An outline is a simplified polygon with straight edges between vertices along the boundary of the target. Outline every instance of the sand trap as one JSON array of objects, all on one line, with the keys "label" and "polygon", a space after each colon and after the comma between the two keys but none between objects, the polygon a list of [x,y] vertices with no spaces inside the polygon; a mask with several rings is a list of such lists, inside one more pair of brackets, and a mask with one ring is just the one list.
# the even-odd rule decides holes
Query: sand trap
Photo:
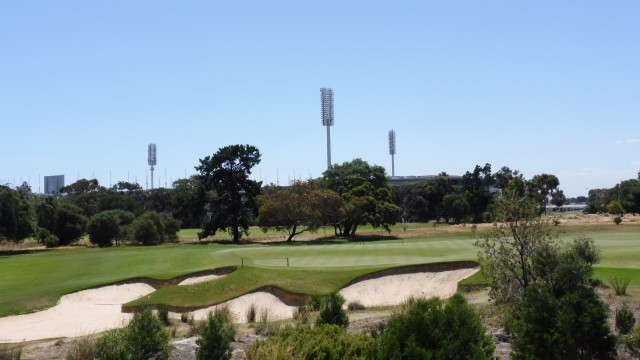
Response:
[{"label": "sand trap", "polygon": [[95,289],[85,290],[63,296],[57,305],[49,309],[34,313],[0,318],[0,342],[17,342],[59,337],[75,337],[104,331],[126,325],[133,315],[121,313],[122,304],[152,293],[156,289],[146,284],[138,283],[136,284],[114,285]]},{"label": "sand trap", "polygon": [[214,280],[222,276],[218,275],[205,275],[207,276],[192,277],[188,278],[177,284],[177,285],[181,286],[184,285],[188,285],[200,283]]},{"label": "sand trap", "polygon": [[457,287],[459,281],[472,275],[480,269],[478,268],[436,272],[430,272],[385,276],[380,278],[362,281],[342,289],[340,293],[345,299],[347,304],[353,301],[357,301],[366,307],[373,306],[381,306],[396,305],[400,304],[410,297],[424,297],[428,298],[433,297],[447,298],[455,294]]},{"label": "sand trap", "polygon": [[[257,319],[259,319],[261,314],[265,309],[268,313],[268,320],[280,320],[292,317],[293,311],[296,307],[284,304],[278,297],[266,292],[258,292],[247,294],[221,304],[203,309],[197,310],[191,313],[195,320],[202,320],[206,319],[209,313],[213,311],[218,307],[228,305],[234,317],[234,322],[239,323],[246,323],[246,312],[252,304],[255,304],[257,312]],[[172,315],[179,317],[179,314]]]}]

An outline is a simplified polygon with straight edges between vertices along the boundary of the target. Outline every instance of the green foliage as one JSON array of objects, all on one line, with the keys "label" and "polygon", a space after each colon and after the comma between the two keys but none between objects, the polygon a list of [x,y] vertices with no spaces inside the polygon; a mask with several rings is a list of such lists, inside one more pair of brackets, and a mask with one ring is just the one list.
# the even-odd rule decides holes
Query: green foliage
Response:
[{"label": "green foliage", "polygon": [[327,324],[330,324],[342,326],[346,328],[349,324],[349,320],[346,312],[342,309],[342,305],[345,303],[345,299],[337,292],[332,292],[323,297],[320,307],[320,312],[318,317],[316,320],[316,326]]},{"label": "green foliage", "polygon": [[618,215],[614,216],[613,220],[616,225],[620,225],[622,222],[622,217],[623,216]]},{"label": "green foliage", "polygon": [[91,217],[87,226],[87,231],[91,243],[95,244],[101,247],[111,246],[113,241],[117,241],[127,237],[127,226],[133,222],[135,218],[133,213],[121,210],[108,210],[96,214]]},{"label": "green foliage", "polygon": [[150,359],[159,360],[166,360],[170,358],[171,352],[171,348],[169,342],[170,338],[170,334],[164,327],[161,320],[154,314],[150,308],[146,307],[141,311],[135,314],[131,322],[124,328],[111,330],[98,339],[97,345],[98,353],[98,359],[103,360],[118,360],[122,359],[133,360],[146,360]]},{"label": "green foliage", "polygon": [[473,218],[473,222],[478,223],[483,221],[483,214],[488,207],[491,197],[490,187],[494,184],[494,179],[491,173],[491,164],[486,163],[483,167],[476,165],[472,173],[468,171],[463,175],[462,184],[466,198],[470,207],[471,214]]},{"label": "green foliage", "polygon": [[535,285],[528,289],[522,301],[515,311],[507,326],[512,347],[511,359],[613,359],[615,351],[615,337],[611,334],[607,321],[607,315],[608,309],[593,288],[585,287],[557,297],[545,286]]},{"label": "green foliage", "polygon": [[304,325],[309,323],[310,317],[310,310],[309,306],[297,306],[293,313],[293,319],[299,324],[300,324]]},{"label": "green foliage", "polygon": [[226,360],[231,359],[233,349],[231,343],[234,339],[236,332],[235,328],[231,321],[228,309],[222,309],[218,308],[213,313],[209,313],[208,317],[201,325],[199,338],[195,341],[198,347],[196,350],[196,359],[201,360]]},{"label": "green foliage", "polygon": [[269,313],[268,309],[263,309],[260,314],[259,319],[255,327],[255,333],[261,335],[267,336],[271,336],[275,335],[280,332],[280,325],[277,323],[269,321]]},{"label": "green foliage", "polygon": [[75,340],[68,348],[65,356],[65,360],[83,360],[96,359],[98,352],[97,344],[95,339],[88,337],[80,337]]},{"label": "green foliage", "polygon": [[144,245],[155,245],[167,241],[172,241],[177,239],[177,233],[179,229],[179,222],[178,222],[167,214],[161,214],[151,211],[141,215],[135,220],[131,226],[132,230],[132,235],[134,239]]},{"label": "green foliage", "polygon": [[490,336],[486,334],[486,330],[483,326],[479,316],[460,294],[456,294],[446,303],[438,298],[424,299],[411,299],[403,305],[403,311],[390,317],[385,329],[379,331],[376,354],[376,359],[492,359],[495,346]]},{"label": "green foliage", "polygon": [[617,331],[621,334],[629,334],[633,328],[635,324],[636,320],[634,315],[632,311],[627,304],[623,304],[623,305],[620,309],[616,311],[615,318],[615,327]]},{"label": "green foliage", "polygon": [[382,227],[389,232],[389,226],[395,224],[400,214],[400,208],[394,204],[392,193],[386,183],[385,169],[380,166],[371,166],[361,159],[355,159],[350,162],[345,162],[341,165],[331,165],[323,174],[321,183],[324,188],[332,190],[339,194],[342,200],[344,214],[344,218],[341,224],[336,224],[336,229],[340,231],[340,235],[349,236],[354,236],[359,225],[369,224],[375,228]]},{"label": "green foliage", "polygon": [[351,301],[353,302],[349,302],[347,306],[348,310],[353,311],[358,311],[365,310],[365,306],[360,303],[361,302],[355,301]]},{"label": "green foliage", "polygon": [[197,176],[193,176],[187,179],[180,179],[173,182],[173,190],[171,194],[171,201],[173,212],[173,217],[179,220],[185,228],[199,228],[204,214],[205,193],[203,185]]},{"label": "green foliage", "polygon": [[464,218],[468,216],[470,212],[470,206],[466,198],[461,194],[455,193],[451,193],[446,195],[443,199],[443,206],[444,214],[446,218],[451,218],[455,223],[459,223],[464,220]]},{"label": "green foliage", "polygon": [[35,220],[35,213],[32,204],[30,188],[25,184],[15,190],[5,186],[0,186],[0,241],[7,240],[18,243],[25,239],[33,233]]},{"label": "green foliage", "polygon": [[620,216],[625,214],[625,210],[619,200],[614,200],[607,204],[606,208],[608,213],[612,215],[616,215]]},{"label": "green foliage", "polygon": [[56,210],[55,219],[55,228],[52,232],[58,237],[60,245],[68,245],[80,239],[84,234],[88,221],[87,217],[83,215],[82,209],[77,206],[65,202],[61,202]]},{"label": "green foliage", "polygon": [[247,308],[246,313],[246,322],[249,323],[254,323],[256,320],[257,310],[256,305],[257,304],[253,303]]},{"label": "green foliage", "polygon": [[613,288],[614,291],[617,296],[626,296],[627,294],[627,289],[630,282],[630,279],[627,277],[623,277],[615,276],[608,281],[609,285]]},{"label": "green foliage", "polygon": [[22,349],[21,347],[15,347],[8,345],[0,344],[0,360],[19,360],[21,359]]},{"label": "green foliage", "polygon": [[250,179],[251,169],[260,162],[260,152],[256,147],[249,145],[233,145],[219,149],[212,157],[208,156],[200,160],[200,165],[195,168],[200,172],[199,179],[202,183],[207,194],[206,202],[207,212],[203,230],[198,236],[204,238],[215,234],[219,230],[224,230],[231,234],[234,242],[239,242],[242,234],[248,234],[249,220],[257,215],[256,197],[260,192],[261,183]]},{"label": "green foliage", "polygon": [[284,360],[307,359],[342,360],[359,360],[370,359],[373,353],[374,341],[370,336],[361,334],[357,335],[348,334],[343,327],[335,325],[325,325],[317,327],[309,327],[305,326],[297,327],[286,326],[279,334],[264,341],[254,343],[246,349],[247,360],[270,360],[275,359]]}]

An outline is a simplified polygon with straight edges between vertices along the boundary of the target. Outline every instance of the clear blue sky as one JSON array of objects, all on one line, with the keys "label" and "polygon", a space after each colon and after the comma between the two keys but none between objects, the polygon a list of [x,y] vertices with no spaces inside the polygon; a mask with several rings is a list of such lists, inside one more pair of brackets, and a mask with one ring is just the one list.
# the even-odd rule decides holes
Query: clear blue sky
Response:
[{"label": "clear blue sky", "polygon": [[492,163],[494,172],[504,165],[519,170],[528,178],[544,172],[557,175],[567,196],[585,195],[592,188],[611,187],[623,179],[636,178],[640,162],[640,1],[401,1],[27,1],[0,1],[0,183],[30,181],[34,191],[40,190],[39,176],[65,174],[66,182],[95,177],[104,185],[127,179],[146,185],[148,143],[155,142],[159,151],[156,178],[162,184],[192,174],[199,160],[223,146],[240,143],[258,146],[263,160],[253,173],[254,178],[269,182],[321,176],[326,167],[326,131],[320,119],[320,87],[332,87],[335,93],[335,126],[331,128],[334,164],[359,158],[392,170],[386,135],[393,128],[397,134],[396,175],[462,174],[478,164]]}]

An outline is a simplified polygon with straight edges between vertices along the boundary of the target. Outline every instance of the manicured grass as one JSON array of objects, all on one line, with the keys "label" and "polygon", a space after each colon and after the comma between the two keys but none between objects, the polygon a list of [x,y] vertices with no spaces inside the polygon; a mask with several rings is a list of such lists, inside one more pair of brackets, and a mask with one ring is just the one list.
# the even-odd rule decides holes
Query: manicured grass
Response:
[{"label": "manicured grass", "polygon": [[[469,227],[423,224],[395,225],[392,235],[416,232],[421,236],[389,240],[375,240],[387,236],[385,231],[363,227],[361,231],[364,236],[355,241],[325,239],[320,241],[266,244],[221,244],[213,243],[169,244],[152,247],[84,248],[47,250],[15,255],[0,254],[0,316],[32,311],[52,306],[66,293],[139,277],[165,279],[198,271],[233,265],[246,267],[213,282],[184,287],[167,287],[153,294],[147,301],[184,306],[199,306],[216,303],[236,297],[265,285],[274,285],[293,292],[310,294],[338,289],[352,279],[366,273],[380,269],[404,265],[476,259],[477,250]],[[582,233],[594,238],[601,251],[602,262],[596,266],[595,276],[605,281],[616,275],[628,275],[631,280],[630,288],[640,287],[640,226],[627,224],[622,226],[576,227],[560,226],[552,228],[566,232],[561,236],[566,241]],[[477,275],[463,282],[471,284],[483,283]],[[198,230],[183,230],[181,237],[189,236]],[[220,234],[225,241],[229,239],[227,234]]]}]

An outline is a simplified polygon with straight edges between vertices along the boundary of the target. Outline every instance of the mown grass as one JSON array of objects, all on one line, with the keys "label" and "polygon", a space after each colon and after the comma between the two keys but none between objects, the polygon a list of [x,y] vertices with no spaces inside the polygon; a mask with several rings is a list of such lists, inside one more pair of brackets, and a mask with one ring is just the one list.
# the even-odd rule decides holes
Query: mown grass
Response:
[{"label": "mown grass", "polygon": [[[476,259],[477,249],[473,246],[474,238],[470,227],[426,224],[401,224],[393,227],[392,236],[415,232],[420,236],[391,238],[378,230],[362,227],[361,237],[354,240],[324,238],[305,242],[258,244],[221,244],[213,242],[196,242],[188,244],[167,244],[153,247],[79,248],[47,250],[11,255],[7,252],[0,253],[0,316],[29,312],[52,306],[66,293],[139,277],[165,279],[198,271],[231,265],[239,266],[244,262],[246,268],[217,281],[188,287],[168,287],[153,294],[148,301],[186,306],[200,306],[230,299],[265,285],[274,285],[293,292],[310,293],[336,290],[351,279],[371,271],[404,265]],[[625,224],[621,226],[558,226],[552,228],[562,231],[561,238],[567,241],[580,234],[591,236],[601,250],[601,263],[595,267],[595,276],[604,281],[616,276],[627,276],[631,279],[630,288],[640,287],[640,225]],[[461,284],[481,284],[483,279],[475,275]],[[182,237],[198,230],[183,230]],[[226,241],[229,235],[221,234]]]}]

